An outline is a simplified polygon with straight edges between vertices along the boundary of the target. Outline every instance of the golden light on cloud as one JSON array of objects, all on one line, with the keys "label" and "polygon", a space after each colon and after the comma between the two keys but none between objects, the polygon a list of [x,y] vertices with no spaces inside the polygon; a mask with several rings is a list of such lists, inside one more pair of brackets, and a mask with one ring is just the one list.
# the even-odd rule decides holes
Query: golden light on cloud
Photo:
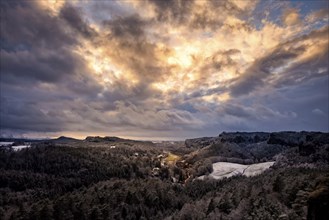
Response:
[{"label": "golden light on cloud", "polygon": [[166,81],[162,83],[160,82],[157,83],[153,83],[153,86],[154,88],[166,93],[167,92],[172,91],[170,90],[176,89],[175,85],[177,84],[173,81],[170,81],[166,80]]},{"label": "golden light on cloud", "polygon": [[[88,131],[107,129],[113,125],[113,130],[169,131],[176,128],[183,132],[194,126],[201,130],[201,125],[210,124],[209,128],[248,129],[254,118],[287,118],[294,116],[290,124],[296,126],[304,119],[316,131],[324,120],[308,121],[308,115],[318,109],[326,116],[327,107],[323,105],[328,97],[317,95],[328,93],[325,86],[328,72],[328,5],[317,1],[312,2],[239,0],[215,1],[191,0],[153,1],[89,1],[35,0],[1,4],[5,12],[1,17],[1,64],[1,77],[4,81],[4,96],[0,101],[9,109],[0,113],[4,115],[5,124],[23,130],[32,124],[47,125],[48,129],[73,131],[80,129],[79,122],[85,119],[84,124]],[[317,98],[317,104],[308,109],[303,105],[290,106],[299,94]],[[38,122],[22,121],[21,115],[13,115],[26,108],[28,117]],[[16,126],[6,118],[11,118],[25,126]],[[28,93],[24,94],[18,88],[26,84]],[[265,124],[261,121],[250,128]],[[19,104],[11,106],[15,101]]]},{"label": "golden light on cloud", "polygon": [[172,56],[167,58],[167,61],[169,65],[172,65],[177,66],[177,65],[181,68],[187,68],[191,66],[192,64],[192,60],[189,54],[182,53],[181,52],[179,56]]},{"label": "golden light on cloud", "polygon": [[93,44],[87,41],[84,41],[82,46],[75,48],[75,52],[79,54],[86,62],[89,68],[89,74],[93,75],[97,78],[99,83],[107,90],[112,88],[112,85],[118,82],[125,82],[127,87],[132,87],[138,84],[138,79],[132,74],[127,70],[126,71],[117,66],[110,56],[108,56],[106,50],[100,47],[96,48]]},{"label": "golden light on cloud", "polygon": [[63,6],[65,5],[66,1],[67,0],[37,0],[37,4],[44,9],[49,10],[52,14],[53,15],[58,15],[58,14]]},{"label": "golden light on cloud", "polygon": [[201,98],[205,101],[211,103],[217,103],[221,104],[224,103],[230,99],[230,97],[229,93],[225,92],[221,94],[215,94],[204,96]]},{"label": "golden light on cloud", "polygon": [[[254,28],[246,21],[241,19],[234,15],[229,15],[222,18],[223,25],[208,33],[201,29],[191,31],[185,26],[173,26],[168,23],[161,23],[157,26],[152,25],[152,29],[145,29],[143,40],[150,40],[151,44],[144,46],[143,50],[148,51],[150,45],[154,46],[152,57],[153,61],[138,56],[134,57],[126,47],[121,47],[122,43],[117,41],[107,41],[101,48],[97,48],[91,43],[85,43],[83,51],[78,52],[87,60],[93,73],[97,75],[102,85],[114,84],[118,81],[124,82],[130,87],[138,84],[141,75],[154,74],[158,73],[147,69],[137,70],[131,69],[130,60],[138,65],[144,65],[151,61],[160,68],[169,68],[158,78],[154,78],[151,87],[165,94],[174,92],[179,93],[185,92],[190,93],[201,87],[213,89],[228,86],[229,82],[242,76],[254,62],[271,52],[282,42],[294,36],[300,27],[281,26],[265,19],[262,20],[263,27],[259,29]],[[230,100],[229,92],[223,94],[206,96],[202,99],[210,102],[217,101],[224,102]],[[296,23],[299,18],[296,10],[285,11],[284,20],[290,24]],[[124,2],[125,7],[135,10],[143,9],[144,2],[136,2],[132,3]],[[154,7],[148,5],[150,12],[141,16],[145,19],[153,18],[157,13]],[[249,7],[245,2],[236,0],[235,4],[242,10]],[[288,63],[284,66],[273,70],[275,72],[282,71],[288,68]],[[197,2],[198,7],[209,7],[207,2],[201,4]],[[91,24],[98,33],[101,27],[96,24]],[[303,57],[315,50],[310,47]],[[212,19],[216,19],[216,15],[211,13],[207,15]],[[164,38],[158,38],[154,36],[164,36]],[[258,1],[252,1],[254,6]],[[130,41],[127,45],[134,44]],[[193,6],[192,11],[197,10]],[[290,66],[294,62],[289,62]],[[231,50],[235,52],[226,52]]]}]

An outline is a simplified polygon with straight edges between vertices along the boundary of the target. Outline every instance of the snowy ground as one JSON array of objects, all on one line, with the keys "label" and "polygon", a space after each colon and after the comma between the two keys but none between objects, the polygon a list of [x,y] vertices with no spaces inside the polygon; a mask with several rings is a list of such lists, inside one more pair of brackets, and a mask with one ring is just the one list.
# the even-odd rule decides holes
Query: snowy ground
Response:
[{"label": "snowy ground", "polygon": [[2,147],[12,146],[11,147],[14,151],[18,151],[25,148],[31,147],[32,146],[28,143],[25,143],[24,145],[10,146],[14,143],[15,142],[0,142],[0,146],[4,146]]},{"label": "snowy ground", "polygon": [[[215,179],[221,179],[227,177],[231,177],[235,175],[241,174],[249,177],[250,176],[254,176],[259,174],[263,172],[274,164],[274,162],[268,162],[255,164],[247,165],[240,164],[234,163],[223,162],[213,163],[213,171],[209,176]],[[200,176],[199,179],[204,179],[205,176]]]},{"label": "snowy ground", "polygon": [[14,143],[15,142],[0,142],[0,146],[8,146]]},{"label": "snowy ground", "polygon": [[14,151],[18,151],[25,148],[31,147],[31,145],[20,145],[16,146],[12,146],[12,148]]}]

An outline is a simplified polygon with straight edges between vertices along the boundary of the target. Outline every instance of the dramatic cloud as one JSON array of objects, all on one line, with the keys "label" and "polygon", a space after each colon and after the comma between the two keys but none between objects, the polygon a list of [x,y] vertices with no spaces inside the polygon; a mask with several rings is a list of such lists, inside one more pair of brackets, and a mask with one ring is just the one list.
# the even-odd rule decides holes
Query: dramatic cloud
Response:
[{"label": "dramatic cloud", "polygon": [[66,5],[61,9],[60,13],[60,17],[64,19],[72,29],[76,31],[77,33],[82,35],[84,37],[89,38],[93,38],[96,34],[96,32],[86,23],[85,23],[80,15],[81,11],[74,7],[67,5]]},{"label": "dramatic cloud", "polygon": [[329,130],[328,101],[328,55],[328,1],[311,2],[281,1],[244,1],[240,0],[220,1],[148,0],[140,1],[1,1],[1,76],[0,80],[1,102],[0,121],[1,135],[54,136],[61,134],[80,137],[88,135],[114,135],[146,139],[176,139],[195,136],[215,135],[222,131],[289,130]]}]

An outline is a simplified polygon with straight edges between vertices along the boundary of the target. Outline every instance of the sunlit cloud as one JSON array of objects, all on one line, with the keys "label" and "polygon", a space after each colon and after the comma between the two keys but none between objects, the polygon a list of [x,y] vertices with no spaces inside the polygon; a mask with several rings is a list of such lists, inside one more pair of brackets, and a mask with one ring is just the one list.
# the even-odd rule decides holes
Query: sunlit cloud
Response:
[{"label": "sunlit cloud", "polygon": [[53,16],[57,16],[60,11],[65,4],[66,2],[66,0],[36,0],[35,3],[43,10],[48,10],[51,15]]}]

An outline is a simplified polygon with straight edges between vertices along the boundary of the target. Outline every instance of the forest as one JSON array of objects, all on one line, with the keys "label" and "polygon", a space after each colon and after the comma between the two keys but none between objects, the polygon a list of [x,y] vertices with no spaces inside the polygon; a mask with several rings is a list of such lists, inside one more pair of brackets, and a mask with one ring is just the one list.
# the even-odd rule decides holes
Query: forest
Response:
[{"label": "forest", "polygon": [[[283,143],[277,134],[261,138],[249,135],[247,140],[244,134],[236,134],[232,140],[224,133],[207,144],[197,139],[192,147],[189,140],[185,143],[164,142],[160,143],[145,142],[108,138],[88,138],[83,141],[62,138],[55,140],[32,143],[31,147],[15,151],[9,147],[0,147],[0,218],[5,220],[28,219],[134,219],[248,219],[252,220],[277,219],[321,219],[327,219],[329,207],[329,151],[328,134],[298,134],[298,143],[294,145],[295,135],[280,134],[287,141]],[[240,175],[216,180],[206,175],[212,172],[212,163],[219,161],[230,161],[247,164],[272,160],[276,162],[272,167],[259,175],[248,177]],[[207,176],[203,180],[196,179],[201,175]],[[272,151],[265,151],[259,148],[269,149],[273,145]]]}]

